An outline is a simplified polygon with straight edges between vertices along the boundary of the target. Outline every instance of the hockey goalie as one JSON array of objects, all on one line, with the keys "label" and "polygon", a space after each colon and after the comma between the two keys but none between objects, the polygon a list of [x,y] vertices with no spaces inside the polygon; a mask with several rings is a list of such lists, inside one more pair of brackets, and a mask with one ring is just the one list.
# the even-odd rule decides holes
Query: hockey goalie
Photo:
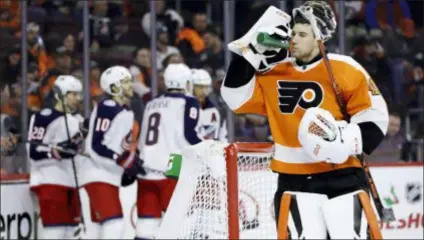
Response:
[{"label": "hockey goalie", "polygon": [[[241,38],[229,44],[229,50],[235,53],[222,85],[221,92],[224,100],[235,113],[252,113],[264,115],[268,117],[275,148],[274,157],[269,166],[278,176],[278,184],[274,199],[279,238],[304,239],[352,239],[381,238],[381,234],[377,226],[377,220],[368,193],[368,183],[360,161],[356,156],[363,153],[370,154],[379,144],[386,133],[388,125],[388,115],[386,103],[368,74],[361,65],[349,56],[327,53],[323,56],[319,47],[319,40],[323,43],[332,37],[336,29],[336,21],[331,7],[325,1],[308,1],[293,10],[291,27],[289,16],[275,8],[269,8],[248,33]],[[290,43],[290,50],[260,45],[256,40],[256,36],[262,31],[283,42]],[[332,72],[341,92],[335,93],[328,71]],[[349,120],[343,121],[343,110],[337,101],[340,94]],[[324,61],[324,57],[328,57],[331,70]]]}]

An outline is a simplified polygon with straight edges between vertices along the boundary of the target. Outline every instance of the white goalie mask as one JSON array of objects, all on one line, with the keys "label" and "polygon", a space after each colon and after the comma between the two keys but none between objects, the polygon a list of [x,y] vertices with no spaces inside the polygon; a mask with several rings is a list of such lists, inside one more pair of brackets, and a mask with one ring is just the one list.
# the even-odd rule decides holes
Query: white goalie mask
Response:
[{"label": "white goalie mask", "polygon": [[[105,70],[102,74],[100,78],[100,84],[102,89],[107,93],[113,96],[118,96],[122,94],[122,90],[121,83],[124,79],[132,79],[132,76],[128,69],[122,66],[114,66]],[[114,86],[118,90],[116,91],[112,90]]]},{"label": "white goalie mask", "polygon": [[188,91],[187,87],[191,80],[191,72],[188,66],[184,65],[186,64],[169,64],[165,70],[164,73],[164,82],[167,90],[168,89],[176,89]]}]

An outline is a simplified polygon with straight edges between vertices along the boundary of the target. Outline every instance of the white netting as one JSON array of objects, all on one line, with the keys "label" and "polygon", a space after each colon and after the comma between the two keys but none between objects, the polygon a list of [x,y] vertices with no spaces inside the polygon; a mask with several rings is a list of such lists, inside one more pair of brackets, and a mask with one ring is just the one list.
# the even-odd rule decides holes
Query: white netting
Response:
[{"label": "white netting", "polygon": [[[227,184],[227,177],[225,147],[229,144],[209,141],[183,151],[183,160],[179,180],[166,214],[163,219],[157,238],[206,239],[228,238]],[[257,239],[276,239],[277,235],[273,211],[273,198],[277,185],[277,176],[268,169],[271,153],[239,152],[237,162],[238,176],[239,214],[240,238]]]}]

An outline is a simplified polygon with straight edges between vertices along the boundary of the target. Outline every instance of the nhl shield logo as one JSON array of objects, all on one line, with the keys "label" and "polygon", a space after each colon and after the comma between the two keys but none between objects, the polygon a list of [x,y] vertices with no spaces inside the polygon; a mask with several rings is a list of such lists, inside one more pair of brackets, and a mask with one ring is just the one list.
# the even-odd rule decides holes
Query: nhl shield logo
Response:
[{"label": "nhl shield logo", "polygon": [[406,199],[409,203],[414,204],[422,200],[422,187],[421,183],[417,182],[412,182],[414,183],[407,183],[406,186]]}]

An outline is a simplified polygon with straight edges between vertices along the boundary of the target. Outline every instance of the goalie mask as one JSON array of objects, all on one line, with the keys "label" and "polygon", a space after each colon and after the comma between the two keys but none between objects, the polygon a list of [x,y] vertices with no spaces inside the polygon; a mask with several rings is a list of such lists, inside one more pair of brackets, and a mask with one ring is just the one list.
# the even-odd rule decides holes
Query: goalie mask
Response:
[{"label": "goalie mask", "polygon": [[293,9],[293,18],[296,19],[296,16],[300,15],[303,18],[311,23],[316,22],[317,27],[321,38],[324,42],[330,39],[336,30],[337,25],[334,13],[328,3],[324,1],[307,1],[299,7]]}]

